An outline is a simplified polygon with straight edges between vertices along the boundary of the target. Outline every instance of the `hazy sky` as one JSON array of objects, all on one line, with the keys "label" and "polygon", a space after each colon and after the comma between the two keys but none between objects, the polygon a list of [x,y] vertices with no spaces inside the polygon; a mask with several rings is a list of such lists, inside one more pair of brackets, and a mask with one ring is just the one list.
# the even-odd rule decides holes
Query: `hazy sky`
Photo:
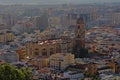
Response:
[{"label": "hazy sky", "polygon": [[110,2],[120,2],[120,0],[0,0],[0,3],[8,3],[6,4],[13,3],[29,3],[32,4],[30,3],[37,4],[58,4],[71,3],[97,3]]}]

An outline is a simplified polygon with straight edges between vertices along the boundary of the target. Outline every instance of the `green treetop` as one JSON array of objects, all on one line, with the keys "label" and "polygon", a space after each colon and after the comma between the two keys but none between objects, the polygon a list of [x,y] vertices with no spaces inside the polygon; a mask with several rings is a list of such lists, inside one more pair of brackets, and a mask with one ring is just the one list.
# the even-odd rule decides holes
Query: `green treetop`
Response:
[{"label": "green treetop", "polygon": [[3,64],[1,65],[0,66],[0,80],[34,80],[32,78],[32,74],[29,69],[26,68],[18,69],[15,67],[9,64]]}]

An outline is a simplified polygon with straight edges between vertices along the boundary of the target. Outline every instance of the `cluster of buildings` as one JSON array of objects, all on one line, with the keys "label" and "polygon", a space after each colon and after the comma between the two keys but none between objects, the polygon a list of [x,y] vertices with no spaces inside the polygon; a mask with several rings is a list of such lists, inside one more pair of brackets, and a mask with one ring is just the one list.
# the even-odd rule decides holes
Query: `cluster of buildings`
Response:
[{"label": "cluster of buildings", "polygon": [[15,38],[15,36],[11,31],[7,30],[2,31],[1,29],[0,34],[0,43],[5,43],[13,41]]},{"label": "cluster of buildings", "polygon": [[[52,80],[70,79],[71,80],[86,79],[90,80],[94,79],[109,80],[120,79],[120,48],[119,50],[120,44],[120,33],[119,29],[112,28],[120,25],[119,20],[120,22],[119,15],[119,9],[118,11],[114,11],[114,7],[116,7],[115,5],[111,6],[105,6],[106,11],[103,11],[103,5],[98,6],[94,4],[93,5],[79,6],[81,7],[76,6],[72,6],[68,8],[68,6],[64,7],[65,6],[59,6],[54,8],[34,9],[29,9],[28,7],[24,6],[22,6],[26,8],[19,11],[18,10],[16,6],[15,10],[17,15],[14,16],[10,15],[6,15],[0,14],[0,50],[0,64],[2,61],[10,63],[14,65],[20,64],[24,66],[24,65],[31,68],[34,75],[34,79],[37,80],[41,79]],[[7,30],[3,30],[3,26],[5,29]],[[94,26],[98,26],[99,27],[94,27]],[[108,16],[108,12],[110,13]],[[94,28],[90,28],[91,26]],[[90,29],[88,29],[89,26]],[[36,14],[39,13],[41,14]],[[19,17],[14,17],[17,16]],[[108,24],[110,25],[105,25]]]},{"label": "cluster of buildings", "polygon": [[[10,32],[5,31],[4,35],[8,35],[10,36],[6,36],[8,40],[8,43],[2,42],[1,43],[0,60],[2,61],[3,60],[10,63],[17,64],[21,64],[22,63],[17,63],[20,61],[25,62],[23,63],[29,66],[27,67],[31,67],[34,71],[32,72],[35,74],[34,77],[35,79],[42,78],[46,79],[44,78],[50,79],[50,75],[53,79],[55,78],[59,79],[68,78],[72,80],[73,79],[80,79],[87,78],[91,79],[94,77],[91,75],[95,75],[99,78],[102,79],[107,78],[103,75],[107,75],[108,79],[112,77],[113,79],[120,78],[114,74],[119,74],[120,70],[119,57],[119,48],[118,47],[119,45],[117,41],[119,41],[119,35],[117,30],[114,30],[110,28],[94,28],[87,31],[85,31],[84,26],[84,22],[83,18],[80,17],[77,21],[77,22],[74,33],[74,36],[66,35],[70,33],[68,32],[67,32],[63,34],[59,37],[55,37],[56,34],[54,32],[54,37],[52,36],[53,34],[49,34],[50,31],[56,32],[52,29],[48,30],[43,31],[45,32],[41,32],[37,30],[32,34],[25,33],[19,36],[15,36]],[[85,58],[90,56],[87,56],[92,54],[89,52],[100,52],[95,54],[107,54],[107,56],[101,56],[97,57],[93,56],[94,58],[93,59]],[[49,39],[47,35],[46,37],[46,32],[48,33],[49,37]],[[42,38],[43,36],[44,34],[44,38]],[[117,52],[118,54],[114,53]],[[114,38],[117,37],[116,39]],[[0,38],[3,39],[5,38]]]},{"label": "cluster of buildings", "polygon": [[17,17],[15,15],[11,14],[4,14],[0,13],[0,29],[9,29],[16,24],[17,21]]},{"label": "cluster of buildings", "polygon": [[119,30],[114,29],[109,27],[106,27],[98,28],[97,27],[92,29],[88,31],[87,32],[87,36],[86,34],[87,38],[87,45],[90,49],[90,50],[99,52],[100,53],[102,54],[113,55],[111,56],[117,59],[119,58],[120,49],[118,48],[120,47],[119,44],[120,44],[119,41],[120,40],[119,35]]}]

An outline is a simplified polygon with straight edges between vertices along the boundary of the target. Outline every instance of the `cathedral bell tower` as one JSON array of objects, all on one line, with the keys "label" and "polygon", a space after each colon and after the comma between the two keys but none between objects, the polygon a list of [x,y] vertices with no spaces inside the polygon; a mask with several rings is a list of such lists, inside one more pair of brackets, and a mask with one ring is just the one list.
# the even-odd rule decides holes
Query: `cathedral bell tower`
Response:
[{"label": "cathedral bell tower", "polygon": [[81,18],[78,18],[75,30],[75,35],[73,47],[73,53],[74,53],[76,58],[79,57],[84,57],[81,55],[85,53],[82,53],[82,49],[85,49],[85,30],[84,21],[83,17],[79,17]]},{"label": "cathedral bell tower", "polygon": [[75,31],[75,40],[77,46],[78,44],[80,48],[85,48],[85,31],[84,24],[84,20],[81,16],[77,21],[77,23]]}]

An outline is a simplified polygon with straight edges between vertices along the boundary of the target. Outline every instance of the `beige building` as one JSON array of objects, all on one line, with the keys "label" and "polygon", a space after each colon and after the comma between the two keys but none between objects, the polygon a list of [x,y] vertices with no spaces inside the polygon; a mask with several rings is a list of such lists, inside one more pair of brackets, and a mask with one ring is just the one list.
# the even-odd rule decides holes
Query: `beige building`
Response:
[{"label": "beige building", "polygon": [[44,56],[42,57],[48,57],[55,53],[71,53],[72,51],[72,49],[73,45],[71,44],[73,44],[71,39],[67,36],[61,36],[61,39],[53,40],[49,40],[34,42],[27,42],[26,45],[26,56],[30,56],[28,57],[32,58]]},{"label": "beige building", "polygon": [[53,17],[51,17],[49,18],[49,22],[50,26],[56,26],[61,25],[60,21],[60,17],[59,16],[55,17],[57,16]]},{"label": "beige building", "polygon": [[45,31],[41,32],[40,36],[42,41],[43,40],[46,40],[55,39],[59,37],[59,33],[53,28],[51,29],[47,30],[43,30]]},{"label": "beige building", "polygon": [[39,69],[41,69],[45,67],[48,67],[49,65],[49,58],[47,57],[42,57],[38,59],[34,59],[30,60],[28,64],[30,63],[31,64],[35,66]]},{"label": "beige building", "polygon": [[71,53],[72,51],[72,45],[73,47],[72,43],[73,45],[71,38],[70,37],[66,35],[62,35],[61,37],[61,41],[62,39],[60,46],[61,44],[61,53]]},{"label": "beige building", "polygon": [[6,32],[1,32],[0,35],[0,43],[6,43],[14,40],[15,38],[15,36],[12,32],[8,31],[4,31]]},{"label": "beige building", "polygon": [[26,45],[26,55],[30,57],[30,58],[34,58],[37,57],[35,58],[39,57],[38,58],[42,56],[43,57],[48,57],[53,54],[56,53],[61,52],[60,45],[61,40],[49,40],[47,41],[42,41],[38,42],[40,41],[36,42],[28,42]]},{"label": "beige building", "polygon": [[26,52],[25,48],[21,48],[21,49],[16,50],[16,52],[19,56],[19,60],[23,60],[27,58],[26,53]]},{"label": "beige building", "polygon": [[120,13],[118,12],[114,13],[112,16],[112,20],[113,24],[120,24]]},{"label": "beige building", "polygon": [[63,70],[67,67],[74,64],[75,62],[74,55],[70,53],[57,53],[50,56],[50,68],[52,69]]},{"label": "beige building", "polygon": [[0,50],[0,59],[6,62],[11,63],[18,62],[19,60],[19,55],[14,51],[4,50]]}]

